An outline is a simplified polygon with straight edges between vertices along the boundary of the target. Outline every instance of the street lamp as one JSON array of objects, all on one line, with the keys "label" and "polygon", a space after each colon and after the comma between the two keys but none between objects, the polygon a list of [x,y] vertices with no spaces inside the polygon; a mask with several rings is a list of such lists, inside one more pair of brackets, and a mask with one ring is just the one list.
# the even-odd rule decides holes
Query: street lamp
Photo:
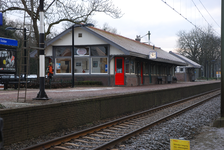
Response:
[{"label": "street lamp", "polygon": [[77,27],[82,27],[91,26],[95,26],[93,24],[89,23],[87,24],[75,24],[70,27],[71,30],[72,28],[72,65],[73,63],[72,72],[72,88],[74,88],[74,66],[75,68],[74,60],[75,62],[74,57],[74,28]]},{"label": "street lamp", "polygon": [[24,77],[26,80],[26,68],[27,70],[26,66],[26,62],[27,64],[26,59],[26,41],[27,39],[26,34],[26,30],[28,29],[24,28],[23,29],[19,28],[8,27],[4,30],[23,30],[24,36],[24,65],[25,63],[24,68]]}]

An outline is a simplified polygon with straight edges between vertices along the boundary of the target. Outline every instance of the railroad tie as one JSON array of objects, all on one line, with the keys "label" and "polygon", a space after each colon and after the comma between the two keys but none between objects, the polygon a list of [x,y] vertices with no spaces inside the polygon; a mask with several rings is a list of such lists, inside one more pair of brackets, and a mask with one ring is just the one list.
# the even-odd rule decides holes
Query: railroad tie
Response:
[{"label": "railroad tie", "polygon": [[93,140],[106,141],[110,141],[112,139],[97,139],[89,137],[81,137],[84,138]]},{"label": "railroad tie", "polygon": [[103,132],[99,132],[97,133],[102,134],[111,136],[115,136],[124,135],[122,134],[118,134],[120,133],[116,134],[109,133]]},{"label": "railroad tie", "polygon": [[89,135],[94,136],[103,138],[104,136],[96,134],[91,134]]},{"label": "railroad tie", "polygon": [[66,143],[64,144],[70,146],[83,147],[94,147],[92,146],[84,145],[80,145],[72,143]]},{"label": "railroad tie", "polygon": [[104,131],[116,133],[117,131],[110,130],[108,129],[104,129]]},{"label": "railroad tie", "polygon": [[103,142],[90,142],[82,140],[76,139],[74,141],[86,143],[96,144],[105,143]]},{"label": "railroad tie", "polygon": [[124,130],[119,128],[114,127],[110,127],[110,129],[119,130],[119,131],[122,130]]},{"label": "railroad tie", "polygon": [[65,147],[57,146],[56,146],[52,149],[57,150],[73,150]]}]

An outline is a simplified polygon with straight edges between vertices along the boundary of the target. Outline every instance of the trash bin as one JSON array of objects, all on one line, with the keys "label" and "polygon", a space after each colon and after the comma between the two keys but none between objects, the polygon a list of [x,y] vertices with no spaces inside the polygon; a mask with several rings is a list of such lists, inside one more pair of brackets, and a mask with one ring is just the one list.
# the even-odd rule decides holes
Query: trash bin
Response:
[{"label": "trash bin", "polygon": [[171,83],[171,75],[167,75],[167,82],[170,83]]},{"label": "trash bin", "polygon": [[195,75],[194,74],[191,78],[191,82],[192,80],[194,83],[195,79]]}]

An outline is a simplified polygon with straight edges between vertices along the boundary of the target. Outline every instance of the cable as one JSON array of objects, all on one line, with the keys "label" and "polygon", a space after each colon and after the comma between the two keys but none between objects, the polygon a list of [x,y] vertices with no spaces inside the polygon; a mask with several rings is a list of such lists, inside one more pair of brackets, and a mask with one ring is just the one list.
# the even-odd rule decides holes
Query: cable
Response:
[{"label": "cable", "polygon": [[189,20],[176,10],[174,9],[176,8],[174,8],[167,3],[163,0],[160,0],[163,2],[172,9],[174,10],[172,11],[175,11],[177,13],[186,20],[190,23],[196,28],[197,28],[202,31],[202,30]]},{"label": "cable", "polygon": [[192,1],[193,3],[201,15],[208,24],[209,25],[208,21],[207,21],[201,12],[196,5],[193,0]]},{"label": "cable", "polygon": [[[182,17],[196,28],[200,30],[200,31],[204,33],[204,31],[202,30],[192,22],[187,18],[185,17],[174,8],[167,3],[163,0],[160,0],[163,2],[168,6],[174,11],[180,15]],[[220,35],[220,33],[219,33],[214,30],[214,31]],[[207,20],[205,21],[209,24],[207,21]],[[194,0],[192,0],[192,1],[193,1]],[[195,4],[195,6],[196,6],[196,5]],[[202,14],[202,16],[203,16],[203,15]],[[204,19],[205,19],[205,18],[204,17]]]},{"label": "cable", "polygon": [[220,29],[221,27],[220,26],[214,19],[205,7],[201,1],[202,0],[199,0],[202,5],[207,12],[213,20],[215,22]]}]

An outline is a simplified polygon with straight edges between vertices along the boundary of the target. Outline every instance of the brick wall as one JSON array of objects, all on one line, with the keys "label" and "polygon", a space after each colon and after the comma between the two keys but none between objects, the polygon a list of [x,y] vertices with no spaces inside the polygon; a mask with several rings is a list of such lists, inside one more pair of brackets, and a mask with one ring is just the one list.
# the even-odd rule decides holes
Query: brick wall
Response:
[{"label": "brick wall", "polygon": [[177,81],[185,81],[185,74],[183,73],[175,73],[175,75],[177,79]]},{"label": "brick wall", "polygon": [[119,115],[147,109],[187,97],[200,93],[218,88],[220,87],[220,83],[214,83],[210,84],[206,84],[179,88],[153,91],[122,95],[118,96],[111,96],[102,98],[98,98],[86,100],[67,102],[31,107],[14,109],[4,110],[0,110],[0,114],[4,121],[4,127],[3,132],[4,140],[4,144],[7,145],[42,135],[62,129],[83,125],[95,121],[116,116]]},{"label": "brick wall", "polygon": [[138,79],[136,75],[126,75],[126,86],[138,86]]}]

